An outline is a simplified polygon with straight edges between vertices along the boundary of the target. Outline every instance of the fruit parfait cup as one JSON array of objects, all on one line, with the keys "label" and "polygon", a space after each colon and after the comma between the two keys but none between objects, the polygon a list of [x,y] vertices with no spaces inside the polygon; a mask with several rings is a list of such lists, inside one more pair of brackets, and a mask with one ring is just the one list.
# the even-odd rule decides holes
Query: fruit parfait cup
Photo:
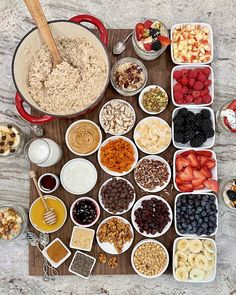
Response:
[{"label": "fruit parfait cup", "polygon": [[132,43],[135,51],[137,55],[141,58],[145,60],[153,60],[157,58],[165,51],[167,47],[171,42],[169,38],[169,34],[167,29],[163,23],[157,20],[149,19],[143,19],[138,23],[136,24],[132,38]]},{"label": "fruit parfait cup", "polygon": [[236,98],[235,100],[229,101],[228,101],[221,106],[219,110],[216,114],[217,129],[221,132],[228,134],[229,133],[235,133],[236,135]]}]

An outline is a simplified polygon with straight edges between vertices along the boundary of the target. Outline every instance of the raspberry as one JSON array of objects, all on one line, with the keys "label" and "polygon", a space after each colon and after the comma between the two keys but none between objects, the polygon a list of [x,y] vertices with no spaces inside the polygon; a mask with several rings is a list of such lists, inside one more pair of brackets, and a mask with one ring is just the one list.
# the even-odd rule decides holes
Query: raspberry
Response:
[{"label": "raspberry", "polygon": [[184,94],[188,94],[189,90],[187,86],[183,86],[181,92]]},{"label": "raspberry", "polygon": [[194,99],[198,99],[199,98],[201,94],[200,91],[193,91],[192,96]]},{"label": "raspberry", "polygon": [[205,89],[204,89],[199,92],[201,93],[200,96],[202,98],[208,93],[205,93]]},{"label": "raspberry", "polygon": [[187,103],[189,103],[193,102],[193,96],[188,94],[188,95],[185,96],[185,99]]},{"label": "raspberry", "polygon": [[188,84],[191,88],[192,87],[194,86],[195,80],[196,79],[190,78],[189,77]]},{"label": "raspberry", "polygon": [[193,89],[189,89],[189,93],[187,93],[191,95],[193,93]]},{"label": "raspberry", "polygon": [[179,83],[176,83],[174,86],[174,92],[177,91],[181,91],[182,87],[183,86]]},{"label": "raspberry", "polygon": [[211,103],[212,98],[211,95],[207,94],[209,95],[205,95],[203,99],[203,102],[206,104]]},{"label": "raspberry", "polygon": [[193,86],[194,90],[202,90],[203,88],[203,83],[200,81],[198,81],[194,83],[194,88]]},{"label": "raspberry", "polygon": [[207,76],[205,77],[209,77],[211,73],[211,69],[207,67],[205,68],[203,68],[202,72],[203,70],[203,73]]},{"label": "raspberry", "polygon": [[202,98],[198,97],[200,98],[195,99],[195,102],[194,100],[195,104],[202,104]]},{"label": "raspberry", "polygon": [[205,82],[206,81],[206,77],[203,73],[199,73],[197,77],[198,81]]},{"label": "raspberry", "polygon": [[173,74],[173,78],[176,80],[182,77],[182,75],[180,71],[175,71]]},{"label": "raspberry", "polygon": [[198,73],[197,72],[196,70],[190,70],[188,76],[190,78],[196,79],[194,78],[196,78]]},{"label": "raspberry", "polygon": [[181,84],[183,85],[187,85],[188,83],[188,78],[187,77],[183,77],[181,80]]},{"label": "raspberry", "polygon": [[187,77],[188,75],[188,70],[186,69],[182,69],[184,70],[181,70],[182,77]]},{"label": "raspberry", "polygon": [[176,92],[175,91],[174,96],[176,103],[180,104],[184,103],[183,96],[184,95],[180,92]]},{"label": "raspberry", "polygon": [[212,81],[208,79],[204,82],[204,86],[209,87],[212,83]]}]

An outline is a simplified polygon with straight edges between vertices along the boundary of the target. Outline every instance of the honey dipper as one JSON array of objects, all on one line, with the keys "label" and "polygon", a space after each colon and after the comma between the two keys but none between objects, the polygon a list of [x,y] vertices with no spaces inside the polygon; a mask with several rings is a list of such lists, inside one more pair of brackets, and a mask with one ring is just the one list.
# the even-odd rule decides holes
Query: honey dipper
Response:
[{"label": "honey dipper", "polygon": [[39,188],[37,183],[35,171],[31,170],[30,172],[30,176],[32,179],[40,197],[42,201],[46,211],[43,216],[44,216],[44,220],[46,224],[51,225],[55,223],[56,223],[57,219],[56,215],[53,208],[51,208],[49,209],[42,193]]}]

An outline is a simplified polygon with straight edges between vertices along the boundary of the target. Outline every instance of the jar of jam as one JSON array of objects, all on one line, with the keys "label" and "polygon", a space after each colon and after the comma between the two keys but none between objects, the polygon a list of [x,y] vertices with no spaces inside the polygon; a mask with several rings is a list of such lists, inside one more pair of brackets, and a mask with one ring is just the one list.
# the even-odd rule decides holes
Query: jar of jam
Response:
[{"label": "jar of jam", "polygon": [[219,132],[228,133],[235,133],[236,135],[236,98],[235,100],[229,101],[228,101],[221,106],[220,110],[216,113],[216,117],[217,125]]}]

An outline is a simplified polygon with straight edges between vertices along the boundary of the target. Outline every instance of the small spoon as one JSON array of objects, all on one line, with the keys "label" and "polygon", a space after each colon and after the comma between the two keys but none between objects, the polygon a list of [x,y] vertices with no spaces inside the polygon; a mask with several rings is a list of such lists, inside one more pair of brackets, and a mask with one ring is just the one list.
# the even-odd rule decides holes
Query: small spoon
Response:
[{"label": "small spoon", "polygon": [[132,36],[133,32],[131,32],[124,40],[120,41],[113,46],[113,53],[114,55],[118,55],[124,52],[126,48],[125,42]]},{"label": "small spoon", "polygon": [[39,239],[37,235],[35,233],[31,232],[27,232],[26,235],[26,237],[29,243],[32,247],[37,247],[37,248],[40,252],[40,253],[42,252],[39,246]]}]

